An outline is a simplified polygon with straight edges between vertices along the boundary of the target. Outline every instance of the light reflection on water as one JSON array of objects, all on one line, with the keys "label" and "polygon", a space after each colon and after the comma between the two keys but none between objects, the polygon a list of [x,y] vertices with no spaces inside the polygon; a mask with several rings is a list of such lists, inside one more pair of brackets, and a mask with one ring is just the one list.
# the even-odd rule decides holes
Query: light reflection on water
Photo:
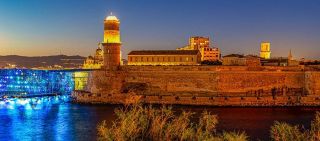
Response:
[{"label": "light reflection on water", "polygon": [[0,102],[0,126],[0,140],[52,140],[50,139],[59,140],[63,140],[63,137],[69,134],[65,127],[68,123],[64,121],[68,119],[69,113],[67,109],[63,103],[69,102],[69,96],[55,96],[53,97],[46,97],[24,98],[11,98]]},{"label": "light reflection on water", "polygon": [[11,98],[5,99],[0,101],[0,109],[27,109],[25,110],[32,109],[37,109],[50,108],[52,105],[61,103],[62,102],[68,102],[70,98],[66,95],[62,95],[60,96],[49,96],[43,97],[25,98]]},{"label": "light reflection on water", "polygon": [[[70,103],[68,96],[61,96],[59,97],[45,97],[41,98],[13,99],[4,101],[0,101],[0,141],[23,140],[61,140],[65,141],[74,140],[96,140],[96,125],[104,119],[110,126],[115,119],[114,109],[122,106],[116,105],[85,105]],[[183,110],[195,112],[196,116],[199,116],[205,110],[218,115],[219,119],[218,130],[221,131],[225,130],[230,131],[246,131],[253,141],[259,138],[265,140],[269,140],[269,129],[275,120],[287,122],[291,124],[300,124],[307,128],[310,128],[310,122],[313,118],[316,111],[320,110],[319,108],[305,108],[301,107],[279,108],[254,108],[220,107],[190,106],[174,106],[173,108],[176,112]]]},{"label": "light reflection on water", "polygon": [[4,101],[0,101],[0,141],[23,140],[61,140],[65,141],[72,140],[96,140],[96,125],[104,119],[105,119],[111,122],[114,118],[113,113],[115,107],[105,106],[94,106],[74,104],[70,103],[68,96],[58,96],[54,97],[31,98],[19,99],[9,99]]}]

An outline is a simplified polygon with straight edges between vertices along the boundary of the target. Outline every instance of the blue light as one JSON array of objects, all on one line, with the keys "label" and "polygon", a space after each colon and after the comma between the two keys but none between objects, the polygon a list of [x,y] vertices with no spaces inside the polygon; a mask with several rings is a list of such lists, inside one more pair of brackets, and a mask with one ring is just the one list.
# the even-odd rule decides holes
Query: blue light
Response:
[{"label": "blue light", "polygon": [[3,95],[10,96],[17,96],[21,95],[26,96],[26,95],[43,94],[70,94],[74,89],[74,85],[73,72],[67,71],[51,71],[39,70],[17,69],[0,69],[0,97],[5,96]]}]

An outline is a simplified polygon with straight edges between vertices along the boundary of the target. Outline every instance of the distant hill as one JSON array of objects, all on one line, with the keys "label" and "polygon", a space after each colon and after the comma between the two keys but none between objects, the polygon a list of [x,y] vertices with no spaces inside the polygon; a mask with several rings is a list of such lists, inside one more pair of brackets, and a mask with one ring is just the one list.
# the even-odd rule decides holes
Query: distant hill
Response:
[{"label": "distant hill", "polygon": [[0,67],[3,67],[9,63],[9,64],[13,64],[17,65],[17,67],[21,68],[25,67],[25,68],[44,67],[52,66],[57,65],[67,68],[74,67],[72,68],[78,67],[82,65],[85,58],[86,57],[78,56],[57,55],[51,56],[40,56],[32,57],[13,55],[9,55],[5,56],[0,56]]}]

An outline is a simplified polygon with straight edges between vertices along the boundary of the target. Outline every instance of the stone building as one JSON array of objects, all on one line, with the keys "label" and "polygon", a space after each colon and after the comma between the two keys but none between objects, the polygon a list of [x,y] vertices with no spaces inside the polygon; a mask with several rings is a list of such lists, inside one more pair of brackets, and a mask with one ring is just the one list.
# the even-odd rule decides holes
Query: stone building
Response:
[{"label": "stone building", "polygon": [[220,60],[220,52],[219,48],[214,48],[210,47],[210,41],[209,37],[204,37],[194,36],[196,37],[191,37],[189,40],[189,45],[186,46],[181,48],[177,48],[177,50],[199,50],[201,54],[201,61],[215,61]]},{"label": "stone building", "polygon": [[91,56],[91,55],[86,58],[85,60],[82,68],[85,69],[100,69],[103,65],[104,58],[103,57],[103,50],[101,49],[101,45],[100,43],[98,48],[97,48],[94,56]]},{"label": "stone building", "polygon": [[245,57],[246,61],[245,59],[246,63],[246,66],[261,66],[261,58],[257,56],[253,55],[246,55]]},{"label": "stone building", "polygon": [[264,66],[297,66],[301,63],[300,62],[294,59],[293,60],[293,56],[291,50],[290,51],[288,57],[275,57],[267,59],[261,59],[261,64]]},{"label": "stone building", "polygon": [[246,55],[246,56],[238,54],[229,54],[231,55],[227,55],[223,57],[223,63],[221,64],[228,66],[261,66],[260,59],[260,57],[252,55]]},{"label": "stone building", "polygon": [[141,50],[139,51],[131,51],[128,55],[128,65],[198,65],[200,64],[201,56],[200,52],[197,50]]},{"label": "stone building", "polygon": [[244,66],[245,64],[245,60],[244,55],[236,54],[232,54],[224,56],[222,60],[222,64],[228,66]]},{"label": "stone building", "polygon": [[260,57],[264,59],[270,59],[271,55],[270,42],[261,42],[260,47]]}]

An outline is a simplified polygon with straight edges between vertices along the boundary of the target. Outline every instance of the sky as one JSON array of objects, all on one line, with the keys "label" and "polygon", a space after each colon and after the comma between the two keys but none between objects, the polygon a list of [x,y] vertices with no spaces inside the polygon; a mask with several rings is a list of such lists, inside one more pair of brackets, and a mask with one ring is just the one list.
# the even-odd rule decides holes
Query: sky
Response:
[{"label": "sky", "polygon": [[223,55],[234,53],[245,54],[259,54],[260,41],[271,41],[271,55],[275,57],[282,56],[287,57],[291,48],[294,58],[298,59],[303,58],[320,59],[320,0],[0,0],[0,55],[9,55],[42,56],[62,54],[87,56],[93,54],[98,44],[103,38],[103,19],[111,13],[120,19],[121,25],[122,52],[124,57],[132,50],[150,50],[154,49],[161,50],[175,49],[187,45],[189,36],[210,36],[212,46],[219,47]]}]

